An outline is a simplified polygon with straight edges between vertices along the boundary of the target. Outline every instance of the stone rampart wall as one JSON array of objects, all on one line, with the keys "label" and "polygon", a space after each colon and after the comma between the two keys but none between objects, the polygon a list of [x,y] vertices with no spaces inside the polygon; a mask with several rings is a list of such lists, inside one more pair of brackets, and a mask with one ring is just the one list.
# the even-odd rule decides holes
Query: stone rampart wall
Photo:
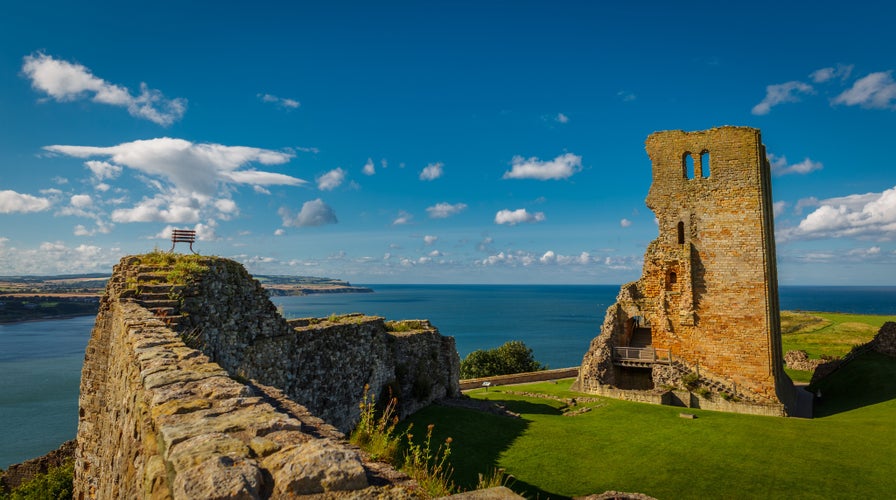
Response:
[{"label": "stone rampart wall", "polygon": [[403,408],[405,414],[439,397],[458,395],[458,357],[453,343],[425,321],[391,322],[355,315],[337,321],[303,320],[290,324],[279,315],[261,287],[238,264],[222,259],[204,259],[203,270],[183,278],[183,283],[170,283],[170,269],[140,264],[140,257],[127,257],[117,266],[108,286],[87,349],[82,373],[75,471],[75,498],[261,498],[327,494],[327,498],[352,497],[406,498],[412,495],[407,478],[393,471],[384,478],[379,473],[382,467],[367,467],[358,450],[344,442],[342,433],[328,422],[336,423],[345,431],[356,418],[365,382],[377,391],[391,385],[400,399],[407,396]]}]

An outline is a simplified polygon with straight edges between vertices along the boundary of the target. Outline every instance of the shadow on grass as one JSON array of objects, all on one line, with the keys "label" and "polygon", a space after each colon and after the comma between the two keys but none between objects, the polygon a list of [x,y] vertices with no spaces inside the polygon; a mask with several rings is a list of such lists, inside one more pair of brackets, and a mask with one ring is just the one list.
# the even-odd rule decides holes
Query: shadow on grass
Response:
[{"label": "shadow on grass", "polygon": [[[523,418],[516,418],[501,416],[470,409],[439,406],[434,405],[426,408],[409,417],[403,424],[403,429],[412,424],[415,430],[422,429],[414,434],[421,434],[428,425],[433,424],[433,443],[442,443],[448,437],[452,437],[450,461],[454,469],[453,480],[461,490],[472,490],[476,488],[480,474],[487,478],[496,470],[501,454],[510,447],[517,438],[526,432],[530,423]],[[503,405],[509,410],[520,413],[559,415],[561,411],[548,405],[515,400],[491,400]],[[567,498],[546,492],[534,486],[513,478],[507,481],[507,486],[527,498],[536,499]]]},{"label": "shadow on grass", "polygon": [[896,399],[896,386],[893,382],[896,378],[896,359],[876,352],[870,352],[860,356],[827,377],[813,384],[809,389],[814,393],[820,390],[823,398],[816,400],[814,408],[814,418],[821,418]]}]

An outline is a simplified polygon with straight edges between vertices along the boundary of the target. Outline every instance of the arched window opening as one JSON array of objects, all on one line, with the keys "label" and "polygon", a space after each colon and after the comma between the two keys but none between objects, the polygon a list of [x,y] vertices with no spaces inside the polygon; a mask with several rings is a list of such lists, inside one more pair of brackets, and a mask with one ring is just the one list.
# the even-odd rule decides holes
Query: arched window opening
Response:
[{"label": "arched window opening", "polygon": [[685,240],[684,223],[680,221],[677,226],[677,238],[678,244],[684,244]]},{"label": "arched window opening", "polygon": [[701,174],[701,177],[707,178],[711,175],[710,162],[710,153],[705,150],[701,154],[701,166],[700,170]]},{"label": "arched window opening", "polygon": [[684,177],[689,180],[694,178],[695,172],[694,158],[690,152],[684,152],[682,159],[682,164]]}]

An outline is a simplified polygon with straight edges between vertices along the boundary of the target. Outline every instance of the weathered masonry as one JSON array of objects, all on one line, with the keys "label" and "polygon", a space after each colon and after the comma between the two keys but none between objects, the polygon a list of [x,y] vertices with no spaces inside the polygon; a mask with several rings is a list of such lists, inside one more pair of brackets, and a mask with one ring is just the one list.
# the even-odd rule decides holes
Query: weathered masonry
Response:
[{"label": "weathered masonry", "polygon": [[[608,309],[602,329],[584,358],[578,381],[579,389],[625,397],[626,390],[650,390],[664,402],[770,414],[790,414],[794,396],[793,384],[783,371],[770,174],[770,170],[759,129],[727,126],[699,132],[669,131],[653,133],[645,143],[653,168],[653,180],[645,203],[655,213],[660,235],[646,249],[641,279],[623,286],[614,305]],[[689,392],[666,390],[678,387]],[[692,392],[703,394],[700,400]]]}]

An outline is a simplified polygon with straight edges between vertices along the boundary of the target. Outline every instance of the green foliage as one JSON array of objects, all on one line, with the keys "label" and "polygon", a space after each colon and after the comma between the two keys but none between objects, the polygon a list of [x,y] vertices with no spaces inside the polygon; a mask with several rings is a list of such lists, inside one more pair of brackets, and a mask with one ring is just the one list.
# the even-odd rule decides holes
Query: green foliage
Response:
[{"label": "green foliage", "polygon": [[683,375],[681,380],[684,385],[688,390],[692,390],[696,389],[699,385],[699,376],[695,373],[690,373]]},{"label": "green foliage", "polygon": [[45,474],[37,475],[29,481],[21,485],[10,493],[7,498],[11,500],[56,500],[71,499],[73,494],[73,461],[69,462],[61,466],[49,469]]},{"label": "green foliage", "polygon": [[164,252],[157,249],[152,252],[137,256],[141,264],[162,267],[171,267],[170,271],[166,275],[167,282],[173,284],[185,284],[192,276],[208,271],[208,267],[206,263],[209,258],[198,255],[194,255],[180,254]]},{"label": "green foliage", "polygon": [[369,386],[365,384],[363,398],[360,404],[361,416],[360,421],[350,435],[350,442],[360,447],[368,453],[373,460],[395,464],[398,458],[398,453],[400,442],[395,429],[398,419],[395,415],[395,410],[397,403],[397,398],[392,397],[381,412],[377,412],[375,397],[369,393]]},{"label": "green foliage", "polygon": [[417,482],[424,494],[429,498],[437,498],[447,496],[455,493],[457,489],[452,480],[453,469],[448,462],[451,451],[452,438],[448,437],[437,449],[433,450],[432,445],[432,435],[434,424],[428,424],[427,432],[422,444],[413,442],[413,424],[406,429],[407,448],[404,457],[404,463],[402,469]]},{"label": "green foliage", "polygon": [[512,476],[506,475],[504,468],[494,468],[489,475],[478,474],[478,482],[475,489],[479,490],[503,486],[508,486],[512,481]]},{"label": "green foliage", "polygon": [[460,365],[460,379],[476,378],[544,370],[546,367],[534,359],[533,351],[520,340],[509,341],[497,348],[489,350],[476,350],[466,356]]},{"label": "green foliage", "polygon": [[385,323],[387,331],[394,332],[410,332],[423,329],[424,327],[422,321],[408,320],[403,321],[388,321]]}]

